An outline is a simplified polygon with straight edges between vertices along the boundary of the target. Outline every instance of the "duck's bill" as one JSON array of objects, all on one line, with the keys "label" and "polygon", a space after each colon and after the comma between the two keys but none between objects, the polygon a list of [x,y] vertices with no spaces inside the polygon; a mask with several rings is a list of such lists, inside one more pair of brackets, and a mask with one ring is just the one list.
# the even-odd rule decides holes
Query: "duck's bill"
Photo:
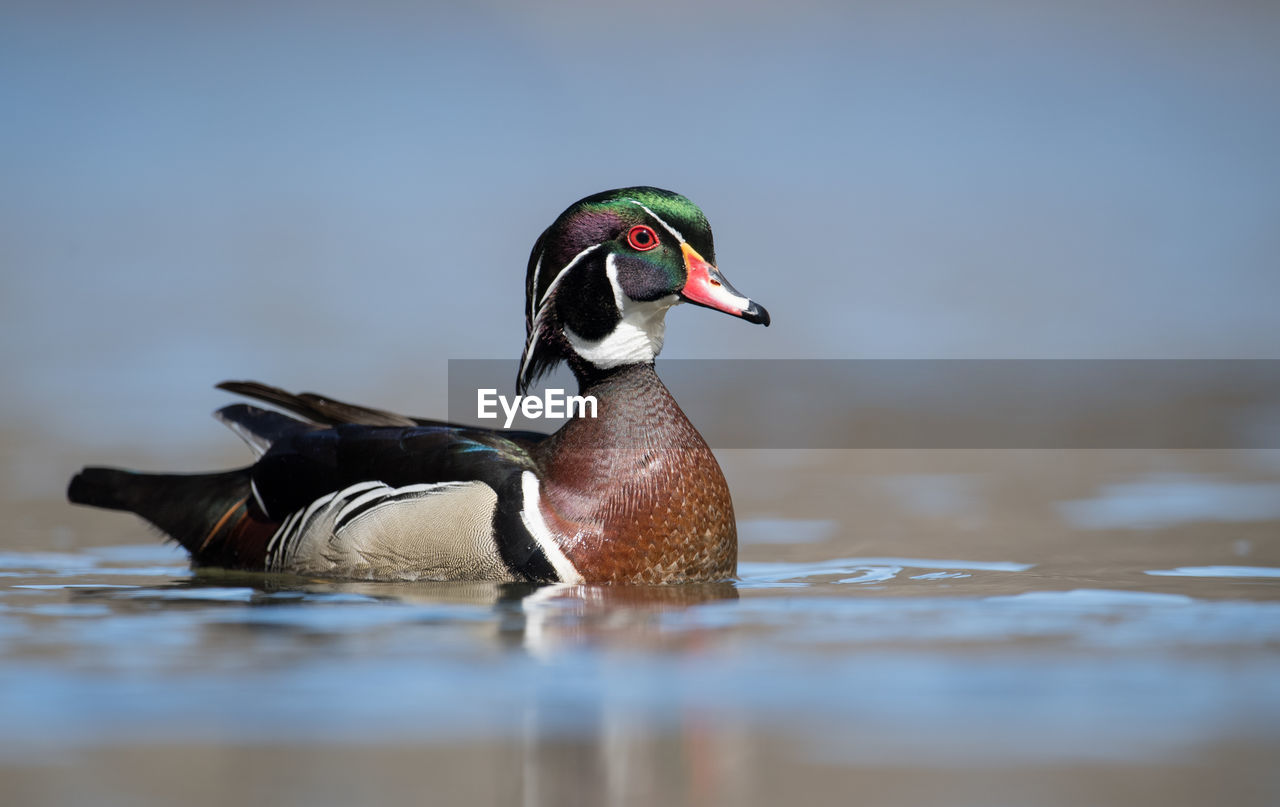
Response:
[{"label": "duck's bill", "polygon": [[770,325],[770,317],[766,309],[738,292],[732,287],[715,266],[707,262],[688,243],[681,244],[687,271],[687,280],[679,295],[684,301],[727,313],[757,324]]}]

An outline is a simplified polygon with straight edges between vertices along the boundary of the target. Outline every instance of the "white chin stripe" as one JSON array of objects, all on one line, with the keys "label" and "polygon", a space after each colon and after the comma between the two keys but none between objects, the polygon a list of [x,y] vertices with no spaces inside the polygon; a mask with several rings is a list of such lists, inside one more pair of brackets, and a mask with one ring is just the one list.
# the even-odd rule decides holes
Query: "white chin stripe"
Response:
[{"label": "white chin stripe", "polygon": [[629,364],[652,362],[661,350],[664,338],[666,310],[676,301],[671,297],[671,302],[661,301],[643,304],[631,304],[636,308],[647,306],[647,311],[630,311],[615,327],[613,331],[600,340],[586,340],[566,327],[564,332],[570,346],[578,356],[594,367],[601,369],[608,369]]},{"label": "white chin stripe", "polygon": [[620,321],[609,334],[599,340],[588,340],[578,335],[566,326],[564,332],[569,344],[576,354],[596,368],[605,369],[631,364],[652,362],[661,350],[664,340],[666,311],[680,300],[675,294],[653,302],[635,302],[625,295],[618,280],[615,256],[611,254],[606,261],[606,275],[610,283],[617,308],[621,315]]}]

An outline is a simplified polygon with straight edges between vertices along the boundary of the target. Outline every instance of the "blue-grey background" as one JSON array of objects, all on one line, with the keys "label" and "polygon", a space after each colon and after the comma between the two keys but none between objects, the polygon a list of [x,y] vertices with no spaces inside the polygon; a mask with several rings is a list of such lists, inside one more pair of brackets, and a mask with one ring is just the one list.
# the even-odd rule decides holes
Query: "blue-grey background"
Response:
[{"label": "blue-grey background", "polygon": [[443,411],[447,358],[517,358],[523,338],[522,279],[532,240],[572,200],[607,187],[642,183],[674,188],[699,202],[715,226],[720,266],[739,288],[770,307],[775,325],[765,330],[700,310],[678,309],[669,319],[667,356],[797,358],[1274,358],[1280,355],[1280,47],[1280,7],[1272,3],[637,3],[309,4],[121,4],[6,3],[0,29],[0,426],[115,446],[151,439],[184,448],[223,438],[203,413],[229,400],[210,386],[222,378],[251,377],[422,414]]}]

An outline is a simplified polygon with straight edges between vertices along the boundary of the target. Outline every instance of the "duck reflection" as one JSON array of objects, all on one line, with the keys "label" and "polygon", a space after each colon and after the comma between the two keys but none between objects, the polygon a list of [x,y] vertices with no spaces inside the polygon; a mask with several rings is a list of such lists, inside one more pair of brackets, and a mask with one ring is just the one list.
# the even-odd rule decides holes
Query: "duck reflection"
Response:
[{"label": "duck reflection", "polygon": [[470,605],[491,608],[497,618],[486,624],[495,639],[507,647],[519,646],[538,658],[577,646],[594,645],[656,649],[693,640],[687,631],[674,632],[663,630],[664,617],[701,604],[738,599],[737,587],[731,582],[673,585],[551,585],[467,582],[411,583],[347,582],[309,582],[290,587],[310,595],[356,595],[376,600],[416,605]]},{"label": "duck reflection", "polygon": [[[447,610],[430,614],[430,621],[455,622],[487,634],[504,648],[520,647],[537,658],[582,645],[656,650],[683,646],[698,641],[699,631],[663,629],[669,616],[703,604],[739,599],[734,582],[649,585],[534,584],[475,581],[421,582],[333,581],[264,574],[202,570],[194,577],[164,585],[136,589],[86,588],[74,590],[74,598],[110,601],[118,610],[201,603],[262,608],[307,604],[331,606],[362,601]],[[265,628],[277,633],[293,624],[300,631],[314,631],[321,620],[303,617],[295,621],[237,620],[233,625],[250,630]],[[420,622],[423,614],[408,614],[409,622]],[[231,627],[222,621],[220,629]]]},{"label": "duck reflection", "polygon": [[[494,784],[508,802],[529,805],[623,803],[630,794],[653,792],[674,803],[736,803],[746,798],[743,742],[751,731],[731,714],[705,712],[659,671],[672,669],[664,660],[706,657],[723,634],[720,622],[690,618],[690,609],[739,599],[735,583],[672,585],[534,585],[469,582],[401,583],[307,580],[275,576],[201,572],[194,577],[158,587],[75,589],[70,596],[108,603],[117,614],[194,609],[195,647],[215,649],[224,658],[230,645],[267,677],[326,664],[339,671],[335,687],[345,691],[351,658],[373,657],[378,665],[431,664],[438,650],[448,675],[466,675],[455,662],[486,646],[499,652],[474,655],[477,675],[492,676],[494,664],[505,671],[505,707],[482,734],[497,730],[488,745],[502,772]],[[476,689],[457,679],[457,691],[432,690],[431,698],[476,697]],[[397,697],[416,702],[412,684],[392,676]],[[464,722],[454,727],[460,744],[477,728]],[[314,692],[317,709],[326,696]],[[480,705],[477,715],[494,714]],[[655,697],[669,690],[671,699]]]}]

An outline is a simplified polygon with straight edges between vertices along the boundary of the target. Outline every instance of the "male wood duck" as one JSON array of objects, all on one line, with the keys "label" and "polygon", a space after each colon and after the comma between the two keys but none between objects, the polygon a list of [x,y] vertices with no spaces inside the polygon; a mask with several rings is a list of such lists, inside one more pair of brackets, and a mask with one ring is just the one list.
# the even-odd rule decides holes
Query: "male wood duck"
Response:
[{"label": "male wood duck", "polygon": [[713,453],[654,372],[669,307],[685,301],[768,326],[768,311],[736,291],[716,269],[710,226],[701,210],[682,195],[650,187],[631,187],[592,195],[572,205],[536,240],[527,269],[526,341],[517,379],[519,394],[564,360],[579,382],[579,394],[597,398],[596,417],[580,413],[552,435],[481,429],[404,416],[250,382],[224,382],[220,388],[275,405],[304,419],[245,404],[228,405],[215,414],[254,448],[258,460],[247,468],[197,475],[149,474],[106,468],[85,468],[70,483],[71,502],[138,513],[188,550],[195,565],[354,579],[657,583],[724,580],[736,573],[737,537],[730,492]]}]

